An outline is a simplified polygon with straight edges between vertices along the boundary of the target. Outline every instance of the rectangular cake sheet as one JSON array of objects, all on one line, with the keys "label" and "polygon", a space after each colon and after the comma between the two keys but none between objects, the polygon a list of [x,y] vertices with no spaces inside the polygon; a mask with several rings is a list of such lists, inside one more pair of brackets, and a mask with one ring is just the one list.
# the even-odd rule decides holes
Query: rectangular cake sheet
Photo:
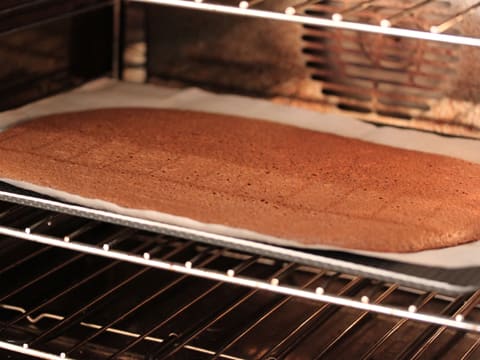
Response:
[{"label": "rectangular cake sheet", "polygon": [[[184,109],[243,116],[272,121],[364,140],[376,143],[455,157],[474,162],[480,163],[480,141],[476,140],[447,137],[418,131],[387,127],[379,127],[345,116],[334,114],[325,114],[272,103],[270,101],[234,95],[217,95],[196,88],[180,89],[173,89],[150,85],[129,84],[107,79],[100,79],[75,90],[39,101],[11,111],[0,113],[0,131],[20,122],[44,115],[72,111],[110,107],[150,107]],[[210,224],[202,224],[192,220],[155,212],[121,208],[107,202],[82,198],[72,194],[61,193],[53,189],[39,188],[33,184],[19,183],[12,179],[1,179],[21,187],[51,195],[71,202],[139,217],[143,217],[152,219],[224,234],[266,241],[283,245],[302,246],[297,243],[243,230]],[[449,268],[458,268],[470,266],[480,266],[480,241],[444,249],[432,250],[406,254],[354,251],[318,245],[315,249],[328,250],[340,250],[379,258],[411,263]]]}]

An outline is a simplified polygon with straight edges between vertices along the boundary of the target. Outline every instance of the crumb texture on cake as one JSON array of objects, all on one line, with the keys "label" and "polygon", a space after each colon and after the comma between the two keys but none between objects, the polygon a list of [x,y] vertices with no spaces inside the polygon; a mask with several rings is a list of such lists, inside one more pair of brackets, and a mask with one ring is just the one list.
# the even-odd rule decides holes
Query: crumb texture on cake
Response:
[{"label": "crumb texture on cake", "polygon": [[400,149],[274,123],[231,116],[189,111],[130,108],[126,109],[105,109],[46,116],[14,127],[0,134],[0,177],[21,181],[89,198],[105,200],[123,207],[155,211],[252,231],[313,246],[317,244],[353,249],[390,252],[409,252],[451,246],[480,239],[480,165],[447,157]]}]

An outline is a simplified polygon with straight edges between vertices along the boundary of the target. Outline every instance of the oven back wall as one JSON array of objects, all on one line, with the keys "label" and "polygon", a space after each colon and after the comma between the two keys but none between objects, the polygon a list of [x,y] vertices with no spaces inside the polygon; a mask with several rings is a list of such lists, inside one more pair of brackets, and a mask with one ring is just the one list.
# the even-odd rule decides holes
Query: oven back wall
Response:
[{"label": "oven back wall", "polygon": [[112,13],[111,8],[105,7],[97,10],[62,19],[49,21],[47,16],[40,25],[30,26],[19,19],[16,25],[20,30],[16,31],[13,25],[8,31],[0,34],[0,111],[6,110],[61,91],[71,88],[91,79],[108,73],[111,68],[112,40]]},{"label": "oven back wall", "polygon": [[[469,47],[317,27],[309,27],[296,24],[195,11],[161,6],[149,6],[146,11],[147,17],[148,71],[150,79],[200,86],[210,89],[264,97],[320,111],[340,112],[371,122],[413,128],[446,134],[480,138],[480,77],[467,75],[479,71],[480,48]],[[435,18],[426,16],[433,10],[428,7],[398,25],[427,31],[430,23],[447,17],[461,8],[458,2],[442,2]],[[306,8],[309,15],[327,18],[349,4],[350,0],[321,1]],[[480,14],[475,13],[455,29],[456,33],[480,37],[480,26],[473,26]],[[292,1],[267,1],[259,4],[256,8],[283,12]],[[398,11],[413,4],[414,0],[399,2],[382,0],[382,10]],[[378,23],[371,10],[366,11],[349,20],[360,22]],[[221,1],[222,4],[237,5],[236,1]],[[373,44],[372,50],[364,44]]]},{"label": "oven back wall", "polygon": [[[302,32],[302,25],[267,20],[186,10],[157,6],[150,6],[148,10],[148,58],[149,74],[171,80],[175,80],[203,85],[210,88],[265,96],[288,95],[295,97],[305,97],[309,92],[316,93],[319,88],[313,84],[301,86],[304,82],[309,82],[309,72],[305,66],[299,43]],[[289,2],[281,0],[275,3],[276,8],[281,9]],[[273,2],[266,2],[269,10]],[[260,4],[258,8],[266,8]],[[229,1],[232,5],[237,3]]]}]

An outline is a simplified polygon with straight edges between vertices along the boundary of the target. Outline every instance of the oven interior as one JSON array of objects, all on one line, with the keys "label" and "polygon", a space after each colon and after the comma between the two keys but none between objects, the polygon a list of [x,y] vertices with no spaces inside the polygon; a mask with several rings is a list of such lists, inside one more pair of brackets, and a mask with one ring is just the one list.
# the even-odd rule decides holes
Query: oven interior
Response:
[{"label": "oven interior", "polygon": [[[325,268],[292,258],[221,246],[217,243],[106,216],[91,216],[68,205],[56,206],[54,200],[1,185],[0,192],[0,351],[3,358],[84,359],[337,359],[477,359],[480,355],[480,291],[454,295],[348,273],[348,269]],[[72,2],[48,0],[4,1],[0,5],[0,114],[105,76],[125,81],[177,88],[196,86],[218,93],[235,93],[316,111],[341,113],[382,126],[402,127],[457,137],[480,138],[480,25],[480,2],[471,1],[309,0],[221,1],[158,0],[136,1],[83,0]]]}]

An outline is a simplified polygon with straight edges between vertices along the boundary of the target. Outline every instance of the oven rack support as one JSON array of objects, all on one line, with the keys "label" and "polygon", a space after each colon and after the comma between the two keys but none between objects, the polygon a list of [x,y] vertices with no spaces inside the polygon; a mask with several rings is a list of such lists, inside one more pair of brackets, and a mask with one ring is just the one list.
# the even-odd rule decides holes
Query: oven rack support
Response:
[{"label": "oven rack support", "polygon": [[[205,2],[202,0],[125,0],[127,3],[132,2],[170,6],[202,11],[225,14],[297,23],[307,25],[348,30],[400,37],[405,38],[409,38],[476,47],[480,47],[480,38],[468,36],[446,34],[442,32],[446,30],[463,19],[467,14],[472,12],[476,9],[480,8],[480,1],[445,20],[442,24],[432,25],[429,31],[422,31],[403,28],[393,26],[388,19],[384,19],[377,25],[357,22],[345,21],[343,17],[338,14],[334,14],[331,18],[324,18],[306,15],[298,15],[292,10],[302,6],[303,3],[296,6],[287,7],[283,13],[282,12],[251,8],[250,3],[253,7],[258,1],[241,1],[237,7],[214,3]],[[312,3],[310,0],[304,3]],[[424,3],[433,1],[431,0]]]},{"label": "oven rack support", "polygon": [[23,344],[23,346],[18,345],[3,341],[0,341],[0,349],[11,351],[15,353],[33,357],[41,359],[50,360],[71,360],[64,354],[66,353],[61,353],[57,355],[42,351],[29,348],[28,344]]},{"label": "oven rack support", "polygon": [[6,236],[93,255],[127,262],[148,267],[160,269],[230,284],[256,289],[269,291],[274,293],[306,299],[323,303],[349,307],[355,309],[427,323],[467,331],[480,333],[480,324],[466,321],[460,311],[451,318],[419,312],[415,306],[411,305],[405,309],[371,303],[370,298],[366,295],[361,296],[359,300],[325,293],[324,289],[319,287],[312,291],[282,285],[277,278],[272,278],[269,282],[252,278],[237,275],[234,270],[230,269],[223,273],[195,267],[188,261],[182,264],[155,259],[149,252],[144,252],[142,256],[115,250],[108,244],[104,244],[100,247],[72,241],[67,236],[64,239],[33,233],[30,228],[25,228],[24,231],[0,225],[0,234]]}]

